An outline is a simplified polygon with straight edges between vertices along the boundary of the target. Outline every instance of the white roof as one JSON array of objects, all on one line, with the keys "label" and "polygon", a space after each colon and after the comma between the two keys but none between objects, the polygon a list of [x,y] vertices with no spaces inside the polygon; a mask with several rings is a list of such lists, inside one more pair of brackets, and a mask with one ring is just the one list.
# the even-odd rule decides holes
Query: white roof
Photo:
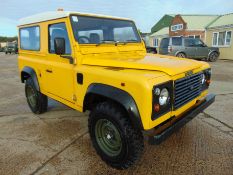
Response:
[{"label": "white roof", "polygon": [[47,12],[41,13],[24,18],[20,19],[18,23],[19,26],[29,24],[36,23],[40,22],[45,21],[56,19],[67,17],[71,14],[83,15],[87,16],[91,16],[102,17],[109,18],[120,19],[129,20],[131,19],[117,17],[111,16],[102,15],[98,14],[84,13],[77,12],[65,11],[50,11],[52,12]]}]

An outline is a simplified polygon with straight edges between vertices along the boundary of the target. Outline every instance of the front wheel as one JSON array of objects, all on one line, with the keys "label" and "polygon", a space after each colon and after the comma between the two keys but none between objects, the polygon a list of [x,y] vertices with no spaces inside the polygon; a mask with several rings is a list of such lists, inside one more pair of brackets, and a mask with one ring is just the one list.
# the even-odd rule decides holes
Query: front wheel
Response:
[{"label": "front wheel", "polygon": [[26,80],[25,87],[25,93],[27,100],[29,106],[32,112],[36,114],[40,114],[45,112],[47,111],[48,101],[48,100],[47,96],[36,90],[35,85],[32,78],[30,77]]},{"label": "front wheel", "polygon": [[89,131],[92,142],[95,149],[97,153],[106,163],[114,168],[119,169],[124,169],[128,168],[134,164],[140,157],[143,151],[144,145],[142,132],[138,129],[133,128],[131,123],[124,110],[115,103],[108,102],[104,102],[99,104],[91,111],[88,122]]}]

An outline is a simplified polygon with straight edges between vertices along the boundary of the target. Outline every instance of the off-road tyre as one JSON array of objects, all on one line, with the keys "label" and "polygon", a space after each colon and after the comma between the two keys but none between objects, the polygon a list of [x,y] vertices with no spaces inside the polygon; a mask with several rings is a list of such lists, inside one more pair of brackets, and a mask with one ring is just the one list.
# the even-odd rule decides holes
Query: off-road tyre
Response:
[{"label": "off-road tyre", "polygon": [[[97,153],[101,158],[105,162],[112,167],[118,169],[126,169],[135,164],[136,162],[141,156],[143,152],[144,145],[144,141],[142,131],[133,127],[126,113],[122,108],[122,107],[115,103],[111,102],[104,102],[97,105],[91,112],[89,116],[88,124],[90,137],[93,145]],[[116,154],[111,156],[104,151],[105,149],[101,148],[100,144],[100,140],[104,141],[104,138],[97,138],[96,129],[100,121],[109,121],[116,128],[119,133],[121,141],[121,150]]]},{"label": "off-road tyre", "polygon": [[36,114],[40,114],[46,112],[47,110],[48,103],[48,99],[46,95],[43,94],[39,91],[36,88],[32,78],[30,77],[26,80],[25,87],[25,93],[27,100],[27,102],[32,112]]}]

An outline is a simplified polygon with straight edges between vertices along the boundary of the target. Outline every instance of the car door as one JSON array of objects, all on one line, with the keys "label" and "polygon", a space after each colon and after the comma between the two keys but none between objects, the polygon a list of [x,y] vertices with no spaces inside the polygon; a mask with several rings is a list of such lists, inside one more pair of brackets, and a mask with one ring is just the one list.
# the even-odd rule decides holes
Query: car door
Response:
[{"label": "car door", "polygon": [[184,49],[186,56],[186,57],[190,58],[194,58],[195,56],[196,51],[194,39],[192,38],[185,38],[184,41]]},{"label": "car door", "polygon": [[67,56],[71,56],[72,58],[72,51],[71,44],[69,38],[68,32],[67,31],[67,27],[65,22],[58,22],[60,23],[49,24],[48,27],[48,52],[47,59],[48,59],[45,72],[46,90],[49,93],[56,96],[61,98],[66,101],[73,102],[74,86],[73,87],[74,79],[74,65],[69,63],[69,59],[63,57],[59,55],[55,54],[54,42],[55,38],[64,38],[65,40],[65,48],[66,52],[65,55]]},{"label": "car door", "polygon": [[198,58],[206,58],[208,55],[208,51],[209,53],[208,48],[200,39],[195,39],[195,44],[196,50],[195,57]]}]

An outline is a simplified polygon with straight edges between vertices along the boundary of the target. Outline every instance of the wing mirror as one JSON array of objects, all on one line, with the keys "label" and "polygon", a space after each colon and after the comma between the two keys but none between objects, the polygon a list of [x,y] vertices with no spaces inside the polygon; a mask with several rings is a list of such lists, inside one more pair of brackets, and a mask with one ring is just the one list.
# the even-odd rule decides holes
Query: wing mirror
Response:
[{"label": "wing mirror", "polygon": [[56,38],[54,39],[54,43],[55,53],[58,55],[64,55],[65,53],[65,39],[63,38]]},{"label": "wing mirror", "polygon": [[66,50],[64,49],[66,49],[65,40],[64,38],[55,38],[54,41],[54,46],[55,52],[58,56],[59,55],[64,58],[69,59],[70,64],[73,64],[74,62],[74,58],[73,60],[72,56],[68,55],[64,55],[66,54]]}]

